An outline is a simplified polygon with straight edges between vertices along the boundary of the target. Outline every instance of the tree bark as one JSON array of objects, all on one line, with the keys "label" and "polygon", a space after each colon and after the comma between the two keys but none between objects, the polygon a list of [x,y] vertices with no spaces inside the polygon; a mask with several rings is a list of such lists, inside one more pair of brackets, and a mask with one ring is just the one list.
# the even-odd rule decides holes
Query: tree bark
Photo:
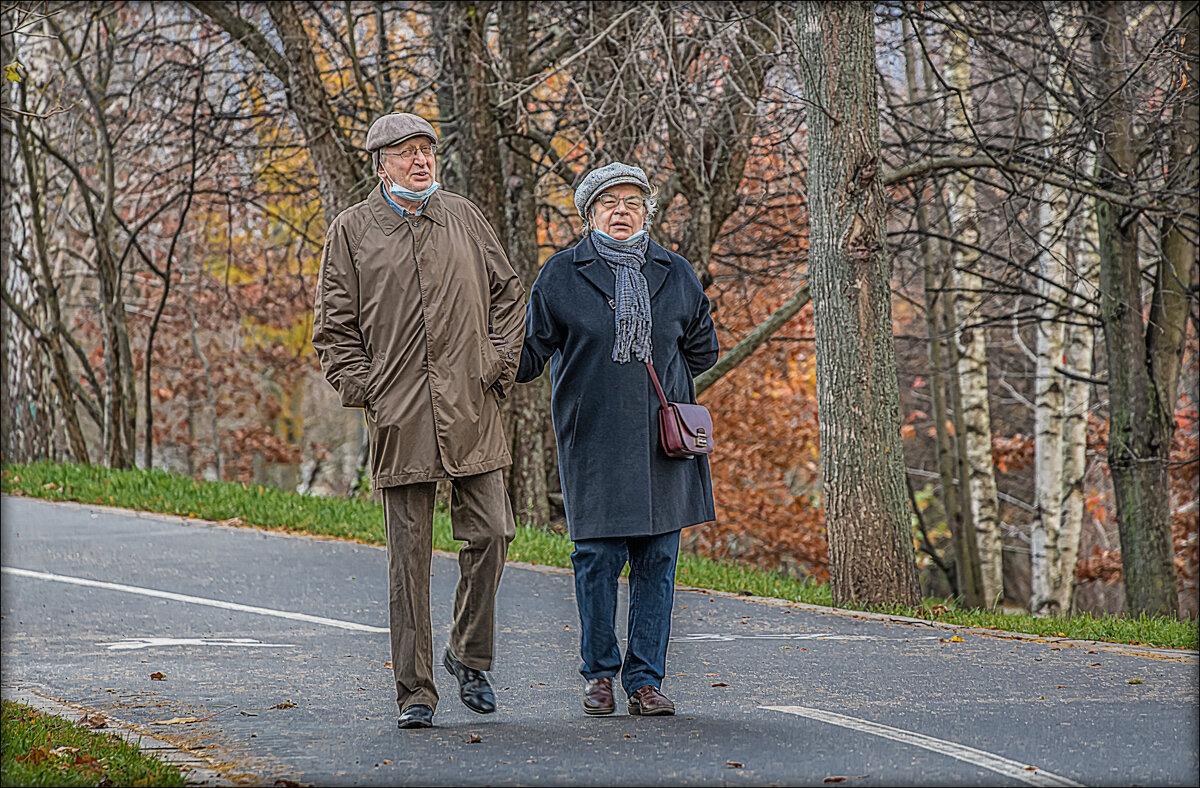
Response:
[{"label": "tree bark", "polygon": [[[949,277],[944,262],[948,257],[944,242],[930,238],[931,220],[924,194],[918,196],[916,215],[924,277],[924,297],[930,366],[930,384],[933,420],[935,424],[937,458],[942,502],[955,560],[954,588],[963,605],[974,608],[984,607],[984,597],[979,556],[974,529],[964,518],[964,502],[960,489],[956,445],[950,433],[950,414],[947,401],[947,369],[954,376],[954,365],[947,366],[943,336],[944,315],[953,297],[946,287]],[[934,101],[925,101],[925,92],[919,89],[911,34],[904,36],[906,76],[916,126],[921,125],[916,116],[918,103],[924,101],[925,123],[929,129],[938,128]],[[918,22],[914,34],[924,36]],[[925,73],[925,86],[929,85],[929,74]]]},{"label": "tree bark", "polygon": [[[964,425],[965,461],[968,471],[964,478],[979,555],[985,606],[995,606],[1003,597],[1002,538],[992,455],[986,332],[981,315],[983,282],[977,272],[980,266],[978,219],[974,182],[967,173],[955,172],[949,179],[952,235],[961,241],[953,245],[951,254],[956,310],[953,316],[958,357],[957,372],[961,397],[961,417]],[[957,93],[949,98],[948,124],[951,135],[962,145],[968,144],[968,122],[971,110],[970,93],[971,76],[967,42],[962,33],[951,31],[947,62],[948,80]]]},{"label": "tree bark", "polygon": [[804,92],[808,100],[810,244],[809,271],[813,302],[822,465],[832,593],[835,604],[919,604],[920,597],[906,493],[890,303],[890,268],[885,242],[885,202],[879,179],[879,119],[876,83],[873,8],[868,2],[831,4],[807,2],[800,5],[798,38],[804,67]]},{"label": "tree bark", "polygon": [[[1169,514],[1170,496],[1167,468],[1174,422],[1174,400],[1178,368],[1175,353],[1182,350],[1183,325],[1174,311],[1175,293],[1190,283],[1191,259],[1176,268],[1175,261],[1164,257],[1159,264],[1151,304],[1149,328],[1143,318],[1139,253],[1139,219],[1108,200],[1096,200],[1101,272],[1101,317],[1109,363],[1108,381],[1110,420],[1107,452],[1116,505],[1127,613],[1177,615],[1178,601]],[[1138,155],[1132,110],[1126,89],[1127,61],[1127,10],[1124,2],[1091,3],[1086,17],[1102,102],[1095,110],[1100,140],[1097,180],[1108,190],[1131,196]]]},{"label": "tree bark", "polygon": [[[1066,232],[1069,222],[1069,203],[1065,192],[1045,189],[1038,207],[1038,318],[1035,323],[1036,337],[1034,420],[1035,453],[1034,464],[1035,486],[1035,511],[1030,534],[1031,566],[1031,587],[1030,610],[1036,615],[1060,613],[1050,587],[1061,582],[1061,528],[1064,450],[1064,377],[1061,371],[1066,336],[1060,299],[1061,288],[1067,286],[1067,251]],[[1057,104],[1050,93],[1050,106],[1043,109],[1042,136],[1048,142],[1054,139],[1059,119]],[[1058,62],[1052,58],[1050,69]]]},{"label": "tree bark", "polygon": [[[532,383],[513,387],[508,396],[512,422],[510,437],[514,462],[509,474],[509,491],[518,520],[527,525],[546,528],[550,522],[544,438],[549,417],[549,392],[547,382],[544,375]],[[527,136],[517,133],[509,138],[510,153],[506,169],[505,208],[509,257],[527,291],[539,273],[536,206],[530,141]],[[529,5],[524,3],[502,3],[498,12],[501,45],[508,70],[507,83],[516,89],[530,74],[529,47]],[[528,119],[524,114],[524,100],[508,103],[505,127],[519,132]]]},{"label": "tree bark", "polygon": [[[1094,329],[1090,324],[1068,326],[1063,366],[1069,374],[1063,376],[1063,447],[1064,451],[1061,525],[1059,540],[1060,554],[1058,571],[1051,574],[1049,593],[1059,612],[1065,614],[1072,610],[1075,585],[1075,568],[1078,557],[1084,510],[1083,480],[1087,470],[1087,432],[1091,385],[1087,381],[1093,370]],[[1099,260],[1097,254],[1095,212],[1087,205],[1072,221],[1071,243],[1075,246],[1075,265],[1079,273],[1073,285],[1070,303],[1072,312],[1088,323],[1095,315],[1094,296],[1098,289]]]}]

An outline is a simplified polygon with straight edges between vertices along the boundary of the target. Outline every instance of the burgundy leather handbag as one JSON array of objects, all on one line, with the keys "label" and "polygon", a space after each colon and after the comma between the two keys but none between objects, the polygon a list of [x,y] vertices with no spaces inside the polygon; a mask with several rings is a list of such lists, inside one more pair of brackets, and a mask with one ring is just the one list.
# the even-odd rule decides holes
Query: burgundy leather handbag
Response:
[{"label": "burgundy leather handbag", "polygon": [[710,454],[713,449],[711,416],[706,407],[696,404],[678,403],[668,402],[651,363],[647,360],[646,365],[661,404],[658,416],[661,444],[664,451],[671,458],[690,459],[696,456]]}]

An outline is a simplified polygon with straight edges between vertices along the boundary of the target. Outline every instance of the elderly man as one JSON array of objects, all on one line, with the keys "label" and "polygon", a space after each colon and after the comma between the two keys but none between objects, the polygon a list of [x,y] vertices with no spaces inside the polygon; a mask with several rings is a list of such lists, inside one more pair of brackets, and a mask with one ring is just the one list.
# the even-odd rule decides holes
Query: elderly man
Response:
[{"label": "elderly man", "polygon": [[494,694],[486,676],[493,659],[494,599],[516,526],[500,469],[512,463],[497,404],[512,384],[520,356],[525,316],[524,290],[484,215],[470,200],[439,188],[436,178],[437,135],[428,121],[407,112],[381,116],[369,129],[366,146],[381,182],[368,198],[338,215],[327,232],[316,298],[313,340],[326,377],[346,407],[364,409],[370,437],[373,484],[382,491],[389,570],[391,649],[401,728],[430,728],[439,695],[434,685],[429,589],[435,483],[444,479],[452,482],[451,517],[454,538],[466,543],[459,554],[460,576],[454,603],[454,622],[442,664],[458,680],[460,699],[481,715],[495,711]]}]

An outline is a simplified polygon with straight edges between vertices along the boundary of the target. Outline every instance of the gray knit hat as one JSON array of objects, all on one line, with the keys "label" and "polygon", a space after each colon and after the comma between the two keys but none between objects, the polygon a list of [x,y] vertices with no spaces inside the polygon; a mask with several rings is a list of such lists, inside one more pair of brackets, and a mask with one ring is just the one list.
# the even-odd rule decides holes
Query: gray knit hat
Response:
[{"label": "gray knit hat", "polygon": [[598,196],[611,187],[622,184],[632,184],[640,187],[647,196],[651,195],[651,188],[645,173],[641,168],[620,162],[614,162],[588,172],[574,193],[574,201],[580,216],[586,222],[588,218],[588,211],[592,203]]}]

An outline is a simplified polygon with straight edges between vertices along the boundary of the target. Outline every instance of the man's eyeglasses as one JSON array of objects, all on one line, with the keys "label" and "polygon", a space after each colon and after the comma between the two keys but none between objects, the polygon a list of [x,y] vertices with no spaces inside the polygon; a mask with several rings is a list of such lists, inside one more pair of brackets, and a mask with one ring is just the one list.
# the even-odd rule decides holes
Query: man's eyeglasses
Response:
[{"label": "man's eyeglasses", "polygon": [[406,163],[412,160],[418,151],[425,157],[432,157],[437,151],[437,144],[427,144],[425,145],[403,149],[397,152],[381,152],[382,155],[389,156],[398,157],[402,162]]},{"label": "man's eyeglasses", "polygon": [[597,204],[606,211],[610,211],[616,208],[618,204],[623,204],[628,211],[635,213],[641,213],[646,207],[646,202],[644,198],[637,196],[631,196],[620,198],[612,195],[606,194],[597,199]]}]

